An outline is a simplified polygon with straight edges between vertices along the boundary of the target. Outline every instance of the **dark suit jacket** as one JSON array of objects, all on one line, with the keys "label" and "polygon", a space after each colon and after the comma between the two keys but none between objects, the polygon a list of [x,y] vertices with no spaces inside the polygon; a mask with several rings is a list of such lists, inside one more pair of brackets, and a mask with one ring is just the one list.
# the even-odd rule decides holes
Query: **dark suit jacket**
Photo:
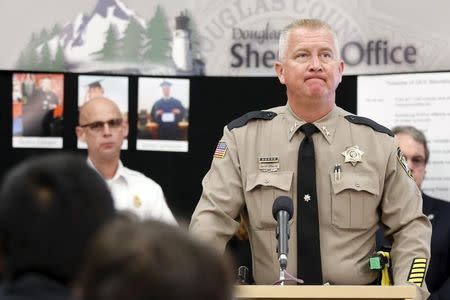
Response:
[{"label": "dark suit jacket", "polygon": [[[429,299],[434,300],[450,300],[450,202],[434,198],[422,193],[423,201],[423,212],[429,219],[432,224],[431,253],[431,258],[426,277],[426,282],[430,295]],[[377,249],[379,249],[383,246],[389,246],[389,242],[383,237],[383,230],[380,228],[377,233]]]},{"label": "dark suit jacket", "polygon": [[0,287],[0,300],[67,300],[71,299],[71,293],[69,288],[56,281],[44,276],[34,273],[33,274],[29,273],[20,277],[13,281],[5,281]]},{"label": "dark suit jacket", "polygon": [[429,299],[437,300],[438,299],[450,299],[450,203],[445,201],[430,197],[422,193],[423,199],[423,213],[428,216],[432,224],[431,255],[430,263],[426,278],[426,282],[431,295]]}]

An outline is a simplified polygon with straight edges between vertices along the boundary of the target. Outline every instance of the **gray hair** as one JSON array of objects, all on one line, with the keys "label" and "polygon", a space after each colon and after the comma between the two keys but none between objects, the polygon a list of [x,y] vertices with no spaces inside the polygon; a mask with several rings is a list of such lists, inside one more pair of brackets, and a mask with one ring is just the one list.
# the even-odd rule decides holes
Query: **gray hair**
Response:
[{"label": "gray hair", "polygon": [[417,142],[423,145],[425,150],[425,162],[427,165],[429,158],[429,151],[426,138],[423,132],[420,130],[412,126],[397,126],[391,129],[394,134],[405,134],[410,136]]},{"label": "gray hair", "polygon": [[279,45],[278,58],[281,62],[284,58],[288,39],[290,34],[294,29],[301,28],[314,29],[318,30],[320,29],[324,29],[328,31],[332,34],[334,41],[334,46],[335,44],[337,58],[340,58],[340,53],[337,36],[336,34],[329,24],[321,20],[317,19],[301,19],[293,22],[286,26],[281,32],[279,39]]}]

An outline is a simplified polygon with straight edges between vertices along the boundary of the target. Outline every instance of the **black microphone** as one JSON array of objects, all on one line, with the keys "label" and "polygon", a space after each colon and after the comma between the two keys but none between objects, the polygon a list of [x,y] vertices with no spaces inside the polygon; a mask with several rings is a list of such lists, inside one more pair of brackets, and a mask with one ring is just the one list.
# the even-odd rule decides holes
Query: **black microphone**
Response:
[{"label": "black microphone", "polygon": [[288,222],[293,216],[293,203],[292,199],[286,196],[280,196],[275,199],[272,209],[273,216],[277,221],[276,237],[278,242],[277,252],[281,270],[285,270],[287,267],[288,241],[290,237],[290,233],[289,229]]}]

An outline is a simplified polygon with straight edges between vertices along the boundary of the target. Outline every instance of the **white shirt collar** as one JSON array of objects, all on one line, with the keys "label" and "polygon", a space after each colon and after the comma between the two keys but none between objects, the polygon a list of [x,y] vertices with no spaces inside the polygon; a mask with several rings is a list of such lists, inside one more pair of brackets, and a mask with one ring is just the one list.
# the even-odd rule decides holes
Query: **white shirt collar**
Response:
[{"label": "white shirt collar", "polygon": [[[113,182],[121,178],[123,178],[124,181],[127,182],[126,176],[125,169],[120,159],[119,162],[118,167],[116,171],[116,172],[112,178],[110,179],[105,179],[106,182],[109,183]],[[94,169],[99,175],[103,177],[99,171],[98,171],[93,163],[88,156],[87,161],[88,165]]]}]

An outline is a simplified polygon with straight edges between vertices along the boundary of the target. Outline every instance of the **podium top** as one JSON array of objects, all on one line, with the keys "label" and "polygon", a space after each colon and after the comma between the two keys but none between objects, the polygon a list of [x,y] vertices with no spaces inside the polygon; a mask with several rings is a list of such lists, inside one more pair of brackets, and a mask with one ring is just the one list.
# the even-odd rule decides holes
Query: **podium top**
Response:
[{"label": "podium top", "polygon": [[319,286],[305,285],[287,285],[283,286],[261,285],[241,285],[236,287],[235,292],[235,299],[246,300],[256,299],[261,300],[290,299],[300,299],[304,300],[309,299],[350,299],[354,300],[371,299],[398,300],[413,299],[416,294],[416,290],[414,286],[350,286],[338,285],[334,286],[330,285]]}]

